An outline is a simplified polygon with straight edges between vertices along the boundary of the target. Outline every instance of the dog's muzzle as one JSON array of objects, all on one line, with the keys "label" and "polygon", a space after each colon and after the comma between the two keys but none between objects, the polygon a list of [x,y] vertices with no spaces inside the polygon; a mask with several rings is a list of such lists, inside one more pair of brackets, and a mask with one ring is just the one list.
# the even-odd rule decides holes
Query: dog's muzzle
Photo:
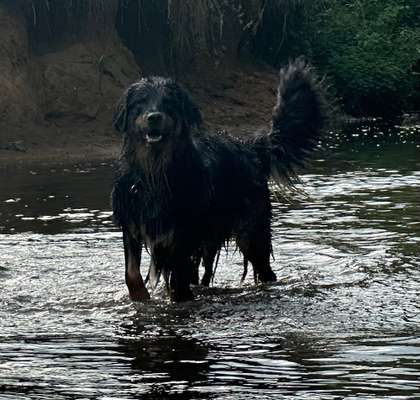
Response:
[{"label": "dog's muzzle", "polygon": [[172,119],[162,112],[154,111],[155,112],[150,112],[138,117],[136,120],[136,124],[143,134],[145,139],[148,144],[160,143],[170,130],[172,126]]}]

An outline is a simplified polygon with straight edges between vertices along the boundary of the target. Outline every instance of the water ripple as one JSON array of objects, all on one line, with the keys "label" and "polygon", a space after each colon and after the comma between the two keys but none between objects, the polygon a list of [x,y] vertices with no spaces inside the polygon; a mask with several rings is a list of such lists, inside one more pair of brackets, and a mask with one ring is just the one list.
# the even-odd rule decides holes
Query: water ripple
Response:
[{"label": "water ripple", "polygon": [[[175,306],[168,301],[161,286],[149,303],[132,305],[125,288],[121,235],[112,225],[108,201],[113,169],[108,165],[43,168],[31,171],[17,170],[15,179],[0,182],[4,190],[0,201],[0,399],[55,399],[236,399],[416,399],[420,392],[420,308],[419,304],[420,266],[420,210],[417,198],[420,185],[420,147],[411,130],[362,127],[345,136],[333,134],[329,154],[315,162],[311,173],[302,177],[305,193],[289,204],[277,202],[273,194],[273,267],[279,279],[272,285],[253,285],[252,273],[240,286],[243,261],[233,244],[227,252],[222,252],[213,288],[194,287],[196,301]],[[146,254],[142,261],[142,272],[147,272],[149,259]]]}]

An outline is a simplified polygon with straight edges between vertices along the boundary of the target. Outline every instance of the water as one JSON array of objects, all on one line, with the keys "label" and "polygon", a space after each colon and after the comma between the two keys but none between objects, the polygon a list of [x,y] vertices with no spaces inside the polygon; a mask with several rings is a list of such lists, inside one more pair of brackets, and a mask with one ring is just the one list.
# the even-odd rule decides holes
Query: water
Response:
[{"label": "water", "polygon": [[[286,205],[274,202],[273,241],[275,259],[272,263],[280,281],[270,286],[253,286],[250,275],[241,287],[242,260],[232,247],[227,254],[222,253],[213,288],[195,288],[196,302],[178,305],[170,304],[160,288],[150,303],[135,306],[129,301],[124,281],[121,235],[112,225],[108,198],[114,171],[112,165],[39,167],[2,172],[0,202],[0,399],[283,399],[420,399],[420,315],[419,310],[420,266],[420,128],[362,127],[339,135],[331,134],[329,149],[302,178],[307,194]],[[149,264],[146,256],[143,269]]]}]

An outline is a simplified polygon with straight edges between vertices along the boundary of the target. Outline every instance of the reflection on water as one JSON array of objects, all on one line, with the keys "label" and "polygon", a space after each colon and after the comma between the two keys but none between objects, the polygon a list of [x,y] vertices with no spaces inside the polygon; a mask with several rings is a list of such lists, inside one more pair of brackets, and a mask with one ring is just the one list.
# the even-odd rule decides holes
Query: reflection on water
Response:
[{"label": "reflection on water", "polygon": [[[80,231],[82,227],[86,227],[88,232],[106,226],[112,226],[111,213],[109,209],[110,200],[110,192],[113,180],[113,168],[109,165],[104,164],[96,166],[50,167],[33,167],[29,170],[21,169],[3,172],[0,180],[2,188],[0,202],[0,232],[21,232],[32,231],[47,234],[53,234],[71,231]],[[12,173],[13,179],[9,177]]]},{"label": "reflection on water", "polygon": [[[331,134],[328,148],[303,178],[306,194],[289,204],[274,203],[273,240],[275,259],[272,263],[280,281],[270,286],[253,286],[250,273],[243,287],[239,283],[242,271],[242,259],[233,247],[221,257],[213,288],[195,288],[196,302],[179,305],[170,304],[159,289],[150,303],[134,306],[128,300],[124,282],[121,235],[112,225],[109,200],[114,168],[110,165],[35,168],[10,171],[0,179],[0,399],[263,399],[416,399],[420,397],[420,329],[419,298],[420,274],[420,206],[418,198],[420,183],[420,129],[362,126],[339,135]],[[145,256],[143,268],[147,268],[148,260]]]}]

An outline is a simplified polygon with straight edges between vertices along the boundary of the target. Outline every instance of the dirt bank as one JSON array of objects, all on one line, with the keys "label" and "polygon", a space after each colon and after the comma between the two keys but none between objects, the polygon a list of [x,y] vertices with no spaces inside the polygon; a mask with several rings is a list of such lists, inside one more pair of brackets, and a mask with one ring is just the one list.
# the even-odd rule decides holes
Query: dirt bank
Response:
[{"label": "dirt bank", "polygon": [[110,116],[116,99],[123,88],[140,75],[140,70],[132,55],[122,44],[116,34],[103,34],[91,35],[73,40],[66,39],[40,49],[30,48],[26,19],[12,9],[0,4],[0,36],[2,40],[0,46],[0,163],[26,162],[47,159],[58,160],[86,159],[111,156],[116,141],[110,128]]},{"label": "dirt bank", "polygon": [[[59,115],[56,109],[57,103],[53,103],[47,108],[49,114],[56,113],[53,117],[37,120],[32,123],[22,119],[13,124],[0,125],[1,132],[0,147],[0,165],[7,166],[18,164],[56,162],[63,163],[93,161],[113,159],[118,156],[120,144],[120,136],[111,129],[111,121],[114,105],[122,89],[111,95],[112,100],[104,103],[86,101],[86,113],[76,112]],[[206,80],[191,79],[182,82],[200,105],[208,130],[225,130],[234,135],[251,135],[260,130],[268,127],[272,108],[275,102],[276,74],[263,68],[259,69],[241,68],[220,76],[220,80],[214,80],[214,76]],[[93,108],[89,114],[89,106]]]},{"label": "dirt bank", "polygon": [[[9,7],[0,5],[0,111],[0,165],[11,165],[32,162],[61,162],[86,161],[115,158],[118,154],[120,139],[110,126],[114,106],[123,89],[143,74],[142,70],[132,54],[122,43],[116,32],[99,32],[71,39],[67,38],[35,48],[29,43],[26,19]],[[240,64],[221,70],[213,69],[197,71],[193,76],[184,77],[180,80],[191,92],[201,107],[205,120],[212,129],[224,129],[237,134],[252,133],[260,127],[267,125],[275,99],[276,74],[268,68]]]}]

